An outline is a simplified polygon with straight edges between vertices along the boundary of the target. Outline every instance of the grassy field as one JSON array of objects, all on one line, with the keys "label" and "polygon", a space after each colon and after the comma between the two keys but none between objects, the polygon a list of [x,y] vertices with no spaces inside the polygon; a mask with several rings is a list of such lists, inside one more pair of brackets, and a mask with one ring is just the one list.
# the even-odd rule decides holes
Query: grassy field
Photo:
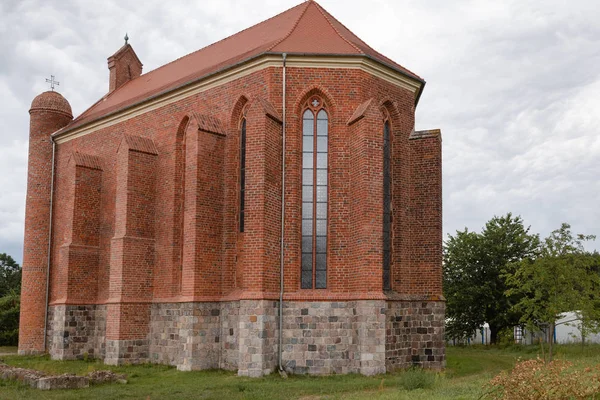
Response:
[{"label": "grassy field", "polygon": [[7,346],[0,346],[0,354],[17,353],[17,347]]},{"label": "grassy field", "polygon": [[[371,377],[355,375],[320,377],[292,376],[284,380],[276,374],[260,379],[238,378],[235,373],[220,371],[180,372],[171,367],[152,365],[109,367],[95,361],[51,361],[46,357],[32,357],[2,356],[7,364],[27,368],[32,368],[59,374],[64,372],[83,374],[100,369],[108,369],[128,375],[129,384],[111,384],[93,386],[88,389],[44,392],[35,390],[13,382],[0,381],[0,399],[121,399],[300,399],[304,400],[407,399],[478,399],[484,392],[483,385],[501,371],[510,369],[518,358],[535,358],[540,351],[539,347],[514,347],[503,349],[475,346],[467,348],[447,348],[447,369],[442,373],[411,371]],[[577,361],[585,365],[600,365],[600,346],[558,346],[557,358]],[[407,390],[419,386],[423,388]]]}]

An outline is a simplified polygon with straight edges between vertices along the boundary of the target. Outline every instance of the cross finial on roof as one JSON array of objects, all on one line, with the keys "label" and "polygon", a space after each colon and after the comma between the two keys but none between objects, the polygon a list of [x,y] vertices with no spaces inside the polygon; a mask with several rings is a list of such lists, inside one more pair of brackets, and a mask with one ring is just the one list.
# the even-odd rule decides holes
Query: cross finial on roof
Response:
[{"label": "cross finial on roof", "polygon": [[124,38],[125,41],[125,45],[129,44],[128,43],[129,38],[127,32]]},{"label": "cross finial on roof", "polygon": [[50,85],[51,91],[54,91],[54,86],[57,85],[57,87],[60,83],[59,82],[55,80],[55,76],[53,75],[52,74],[50,79],[46,79],[46,82],[51,84]]}]

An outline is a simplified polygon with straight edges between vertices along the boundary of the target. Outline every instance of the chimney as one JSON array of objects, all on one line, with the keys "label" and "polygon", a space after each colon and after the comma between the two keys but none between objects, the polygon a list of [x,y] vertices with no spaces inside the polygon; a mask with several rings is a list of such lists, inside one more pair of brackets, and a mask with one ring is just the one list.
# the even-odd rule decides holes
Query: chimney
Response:
[{"label": "chimney", "polygon": [[127,82],[140,76],[142,72],[142,64],[133,49],[131,45],[127,43],[108,59],[108,68],[110,72],[109,83],[109,93],[111,93],[118,88]]}]

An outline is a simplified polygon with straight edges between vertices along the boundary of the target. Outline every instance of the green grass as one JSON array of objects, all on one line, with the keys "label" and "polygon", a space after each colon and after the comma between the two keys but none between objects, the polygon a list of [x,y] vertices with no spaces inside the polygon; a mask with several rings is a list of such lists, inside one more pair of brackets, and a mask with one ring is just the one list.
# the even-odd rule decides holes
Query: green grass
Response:
[{"label": "green grass", "polygon": [[0,354],[9,353],[17,353],[17,347],[15,346],[0,346]]},{"label": "green grass", "polygon": [[[96,361],[50,361],[47,356],[37,357],[4,356],[5,362],[11,365],[59,374],[66,372],[84,374],[99,369],[108,369],[128,375],[129,383],[125,385],[115,384],[100,385],[81,390],[38,391],[14,382],[0,381],[0,399],[122,399],[300,399],[304,400],[411,399],[478,399],[483,392],[482,386],[500,371],[510,369],[518,358],[535,358],[540,351],[540,347],[511,347],[503,349],[477,346],[467,348],[449,347],[447,351],[447,370],[441,373],[422,371],[401,372],[371,377],[355,375],[321,377],[291,376],[285,381],[276,374],[260,379],[242,378],[231,372],[217,371],[180,372],[171,367],[156,365],[146,365],[111,367]],[[600,364],[600,346],[587,346],[583,349],[579,346],[557,346],[557,358],[576,360],[591,365]]]}]

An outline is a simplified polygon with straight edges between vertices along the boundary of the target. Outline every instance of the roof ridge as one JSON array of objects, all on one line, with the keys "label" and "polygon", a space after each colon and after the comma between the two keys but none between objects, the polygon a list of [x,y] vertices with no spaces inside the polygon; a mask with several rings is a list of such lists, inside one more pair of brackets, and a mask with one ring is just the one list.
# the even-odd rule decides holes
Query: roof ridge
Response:
[{"label": "roof ridge", "polygon": [[[307,11],[309,5],[314,1],[311,0],[306,2],[305,1],[306,5],[304,9],[290,30],[284,37],[277,41],[271,46],[266,49],[267,52],[271,50],[275,47],[281,43],[290,36],[297,27],[300,21],[306,12],[306,9]],[[302,4],[301,2],[298,6]]]},{"label": "roof ridge", "polygon": [[[311,0],[307,3],[314,3],[319,11],[323,16],[332,28],[338,35],[341,38],[345,41],[352,47],[360,53],[365,54],[364,52],[342,34],[339,31],[332,23],[326,14],[330,14],[324,10],[316,1]],[[346,29],[351,32],[347,27]],[[338,23],[340,22],[336,20]]]},{"label": "roof ridge", "polygon": [[295,8],[301,5],[302,3],[290,8],[285,10],[267,19],[263,20],[240,31],[234,33],[222,39],[212,43],[195,51],[191,52],[160,66],[153,70],[149,71],[145,74],[140,75],[140,77],[159,70],[184,58],[214,46],[229,39],[233,37],[265,23],[280,16],[285,13],[290,11]]}]

